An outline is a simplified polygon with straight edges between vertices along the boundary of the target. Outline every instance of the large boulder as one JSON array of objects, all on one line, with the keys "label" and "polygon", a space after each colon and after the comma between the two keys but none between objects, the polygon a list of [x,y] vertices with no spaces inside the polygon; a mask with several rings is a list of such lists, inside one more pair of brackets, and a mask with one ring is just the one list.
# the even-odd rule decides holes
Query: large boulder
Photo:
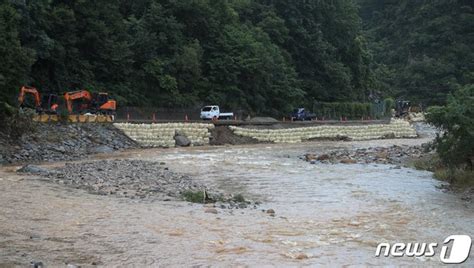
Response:
[{"label": "large boulder", "polygon": [[191,142],[184,134],[177,131],[176,131],[174,136],[175,144],[176,146],[181,147],[186,147],[191,145]]}]

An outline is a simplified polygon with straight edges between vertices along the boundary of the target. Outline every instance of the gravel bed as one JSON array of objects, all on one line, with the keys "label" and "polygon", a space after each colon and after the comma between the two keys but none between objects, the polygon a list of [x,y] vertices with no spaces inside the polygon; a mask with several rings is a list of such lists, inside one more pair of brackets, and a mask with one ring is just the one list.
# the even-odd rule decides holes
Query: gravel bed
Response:
[{"label": "gravel bed", "polygon": [[388,164],[399,165],[403,165],[410,160],[418,158],[431,152],[430,144],[426,144],[421,146],[400,146],[394,145],[390,147],[360,148],[351,150],[345,149],[339,150],[335,150],[322,154],[308,153],[300,157],[302,159],[313,164],[321,163],[328,164],[332,164],[341,163],[345,164],[366,163]]},{"label": "gravel bed", "polygon": [[204,186],[194,181],[188,176],[178,174],[171,171],[162,163],[138,160],[103,160],[87,162],[68,163],[64,166],[48,170],[40,169],[38,173],[52,182],[65,185],[73,188],[82,189],[94,194],[119,196],[120,197],[160,200],[165,200],[182,199],[182,194],[187,191],[210,191]]}]

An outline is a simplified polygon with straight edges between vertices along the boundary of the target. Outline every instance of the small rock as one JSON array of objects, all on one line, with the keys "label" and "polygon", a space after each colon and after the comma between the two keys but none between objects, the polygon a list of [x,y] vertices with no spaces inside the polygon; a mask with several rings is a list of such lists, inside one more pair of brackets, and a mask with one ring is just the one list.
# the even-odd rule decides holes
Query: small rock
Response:
[{"label": "small rock", "polygon": [[385,134],[383,137],[383,138],[388,139],[395,139],[396,137],[394,133],[392,131],[391,133]]},{"label": "small rock", "polygon": [[216,214],[219,212],[214,208],[206,208],[204,212],[207,213]]},{"label": "small rock", "polygon": [[345,164],[354,164],[358,162],[354,159],[347,158],[349,159],[342,159],[340,162],[340,163]]},{"label": "small rock", "polygon": [[96,147],[92,149],[91,150],[92,153],[110,153],[114,151],[113,148],[110,147],[105,145],[101,145],[101,146]]},{"label": "small rock", "polygon": [[37,166],[31,165],[28,164],[17,170],[18,173],[26,173],[42,175],[47,175],[51,172],[48,170]]},{"label": "small rock", "polygon": [[330,156],[327,154],[323,154],[317,157],[318,162],[319,161],[322,161],[330,159]]},{"label": "small rock", "polygon": [[275,211],[273,209],[269,209],[265,211],[267,212],[266,213],[270,215],[270,216],[274,216],[275,215]]},{"label": "small rock", "polygon": [[379,159],[387,159],[388,157],[388,152],[386,151],[380,151],[382,152],[378,152],[376,155],[376,158]]},{"label": "small rock", "polygon": [[306,259],[308,259],[309,258],[307,254],[303,253],[299,253],[295,258],[299,260]]},{"label": "small rock", "polygon": [[43,263],[39,261],[40,262],[35,261],[31,261],[30,264],[32,268],[40,268],[44,267]]}]

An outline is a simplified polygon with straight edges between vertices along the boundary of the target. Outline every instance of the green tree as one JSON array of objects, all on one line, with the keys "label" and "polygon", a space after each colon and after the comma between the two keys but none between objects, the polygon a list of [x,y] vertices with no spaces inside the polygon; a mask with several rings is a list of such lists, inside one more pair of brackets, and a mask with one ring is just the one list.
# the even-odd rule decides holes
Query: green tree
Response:
[{"label": "green tree", "polygon": [[437,152],[444,163],[451,168],[467,163],[472,165],[474,158],[474,84],[464,86],[453,94],[448,95],[447,104],[443,107],[433,107],[428,110],[427,118],[430,123],[441,129],[444,133],[436,139]]},{"label": "green tree", "polygon": [[474,41],[474,2],[465,0],[441,1],[432,2],[428,1],[411,1],[407,0],[395,1],[359,0],[361,6],[360,13],[364,22],[364,26],[376,64],[374,69],[379,81],[378,86],[390,94],[429,104],[441,104],[445,102],[446,96],[464,85],[474,83],[474,52],[471,48]]},{"label": "green tree", "polygon": [[18,28],[20,17],[14,8],[9,4],[2,1],[0,5],[0,57],[2,60],[2,64],[0,64],[0,102],[3,101],[12,104],[14,103],[13,97],[18,93],[19,88],[22,84],[26,83],[30,67],[32,63],[33,53],[29,50],[21,45]]},{"label": "green tree", "polygon": [[[29,81],[43,92],[52,91],[57,93],[84,88],[109,92],[119,101],[119,107],[126,105],[172,107],[186,107],[215,103],[225,108],[240,109],[257,114],[282,115],[297,105],[312,104],[313,100],[344,100],[363,99],[372,83],[371,60],[360,30],[360,21],[353,1],[298,1],[200,0],[139,0],[135,1],[115,0],[94,1],[74,0],[39,0],[34,1],[3,1],[2,8],[4,14],[2,27],[8,27],[1,33],[3,53],[17,60],[7,81],[3,78],[4,84],[16,88],[21,81]],[[8,99],[14,96],[14,89],[1,91]],[[29,49],[35,53],[26,53]]]}]

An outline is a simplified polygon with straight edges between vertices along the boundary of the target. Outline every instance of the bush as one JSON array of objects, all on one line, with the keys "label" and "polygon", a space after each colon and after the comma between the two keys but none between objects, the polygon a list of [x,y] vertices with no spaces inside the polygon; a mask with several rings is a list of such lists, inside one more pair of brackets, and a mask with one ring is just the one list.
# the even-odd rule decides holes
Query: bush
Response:
[{"label": "bush", "polygon": [[241,194],[237,194],[233,196],[232,200],[235,202],[241,203],[245,203],[246,201],[243,195]]},{"label": "bush", "polygon": [[33,120],[33,116],[35,115],[35,111],[27,109],[17,109],[3,102],[0,102],[0,125],[4,126],[0,130],[4,135],[8,136],[13,139],[19,138],[24,134],[32,133],[36,128],[36,124]]},{"label": "bush", "polygon": [[190,191],[190,190],[183,193],[182,194],[183,199],[188,202],[195,203],[205,203],[206,200],[205,199],[206,197],[204,191]]},{"label": "bush", "polygon": [[474,85],[471,84],[464,87],[448,97],[446,106],[442,107],[437,106],[429,108],[426,117],[428,122],[444,131],[444,133],[438,136],[435,141],[436,149],[443,163],[450,168],[458,167],[466,164],[472,166],[474,159]]},{"label": "bush", "polygon": [[395,100],[392,98],[386,98],[385,100],[384,98],[385,115],[391,115],[391,110],[395,108]]},{"label": "bush", "polygon": [[346,117],[352,120],[356,119],[357,120],[363,117],[374,117],[374,109],[373,104],[369,103],[349,102],[334,102],[328,103],[324,102],[320,102],[315,105],[314,110],[315,115],[319,118],[325,117],[327,119],[338,119],[341,117]]}]

